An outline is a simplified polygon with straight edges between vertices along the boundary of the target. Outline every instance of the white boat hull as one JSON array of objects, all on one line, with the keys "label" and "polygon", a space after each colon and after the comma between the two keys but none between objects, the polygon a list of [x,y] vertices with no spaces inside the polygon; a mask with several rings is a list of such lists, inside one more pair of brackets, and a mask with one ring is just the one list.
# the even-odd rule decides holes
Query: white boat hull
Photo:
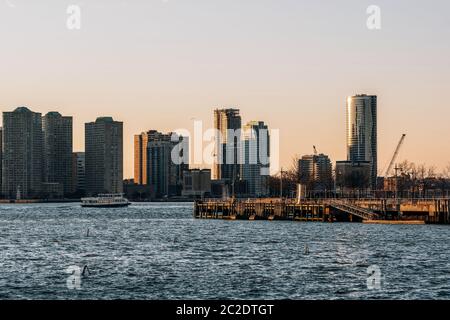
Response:
[{"label": "white boat hull", "polygon": [[81,204],[82,207],[100,208],[111,208],[122,207],[126,207],[130,205],[130,203],[115,203],[113,204]]}]

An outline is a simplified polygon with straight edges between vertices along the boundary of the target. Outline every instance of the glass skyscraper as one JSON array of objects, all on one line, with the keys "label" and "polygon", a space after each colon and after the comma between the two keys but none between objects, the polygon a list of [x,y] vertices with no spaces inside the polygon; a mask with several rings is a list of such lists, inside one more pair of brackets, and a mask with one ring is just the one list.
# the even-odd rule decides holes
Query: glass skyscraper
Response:
[{"label": "glass skyscraper", "polygon": [[347,160],[353,163],[368,161],[370,162],[370,185],[373,190],[376,190],[377,170],[377,96],[363,94],[352,96],[347,98],[346,117],[347,141]]}]

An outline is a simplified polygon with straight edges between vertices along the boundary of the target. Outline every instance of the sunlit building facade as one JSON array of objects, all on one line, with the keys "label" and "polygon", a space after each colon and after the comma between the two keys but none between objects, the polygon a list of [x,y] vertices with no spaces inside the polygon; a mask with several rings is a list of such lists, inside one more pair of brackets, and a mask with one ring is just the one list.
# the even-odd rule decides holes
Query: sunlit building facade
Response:
[{"label": "sunlit building facade", "polygon": [[214,162],[213,169],[213,180],[224,180],[233,185],[239,180],[241,175],[239,162],[240,158],[239,154],[240,150],[241,136],[241,117],[238,109],[214,109],[214,129],[216,129]]},{"label": "sunlit building facade", "polygon": [[370,161],[370,185],[372,189],[376,189],[377,173],[377,96],[364,94],[352,96],[347,98],[346,118],[347,142],[347,161],[354,162],[359,162]]},{"label": "sunlit building facade", "polygon": [[31,111],[25,107],[20,107],[11,112],[3,112],[3,128],[2,179],[2,192],[4,197],[11,199],[19,199],[36,198],[41,195],[43,178],[43,147],[42,118],[41,113],[36,113]]},{"label": "sunlit building facade", "polygon": [[241,168],[241,179],[246,182],[247,195],[254,197],[263,197],[268,195],[268,182],[270,171],[270,139],[268,126],[262,121],[252,121],[244,125],[242,131]]},{"label": "sunlit building facade", "polygon": [[61,186],[64,194],[72,193],[73,189],[72,184],[72,143],[73,137],[72,120],[72,116],[63,116],[57,112],[48,112],[43,118],[44,155],[44,181],[47,183],[59,183]]},{"label": "sunlit building facade", "polygon": [[95,195],[101,193],[123,193],[123,122],[114,121],[112,117],[99,117],[95,122],[85,123],[85,174],[86,190],[89,195]]}]

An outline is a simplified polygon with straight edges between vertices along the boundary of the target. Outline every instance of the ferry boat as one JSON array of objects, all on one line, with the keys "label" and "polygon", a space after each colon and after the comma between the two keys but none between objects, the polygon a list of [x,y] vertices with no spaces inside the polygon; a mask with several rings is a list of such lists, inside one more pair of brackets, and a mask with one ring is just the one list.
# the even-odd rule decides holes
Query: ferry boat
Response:
[{"label": "ferry boat", "polygon": [[131,203],[125,198],[123,194],[119,193],[120,194],[99,194],[98,197],[90,197],[81,199],[81,206],[84,207],[108,208],[113,207],[127,207]]}]

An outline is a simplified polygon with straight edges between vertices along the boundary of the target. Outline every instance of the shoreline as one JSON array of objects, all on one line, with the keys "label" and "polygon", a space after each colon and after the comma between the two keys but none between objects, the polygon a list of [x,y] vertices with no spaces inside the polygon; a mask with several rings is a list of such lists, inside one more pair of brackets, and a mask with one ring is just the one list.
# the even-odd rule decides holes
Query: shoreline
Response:
[{"label": "shoreline", "polygon": [[[72,199],[60,200],[62,199],[54,200],[42,200],[38,199],[34,200],[9,200],[1,199],[0,201],[0,205],[3,204],[35,204],[58,203],[81,203],[81,199]],[[188,199],[172,199],[170,200],[163,200],[141,201],[131,201],[131,203],[139,204],[152,203],[194,203],[195,201],[196,200]]]}]

